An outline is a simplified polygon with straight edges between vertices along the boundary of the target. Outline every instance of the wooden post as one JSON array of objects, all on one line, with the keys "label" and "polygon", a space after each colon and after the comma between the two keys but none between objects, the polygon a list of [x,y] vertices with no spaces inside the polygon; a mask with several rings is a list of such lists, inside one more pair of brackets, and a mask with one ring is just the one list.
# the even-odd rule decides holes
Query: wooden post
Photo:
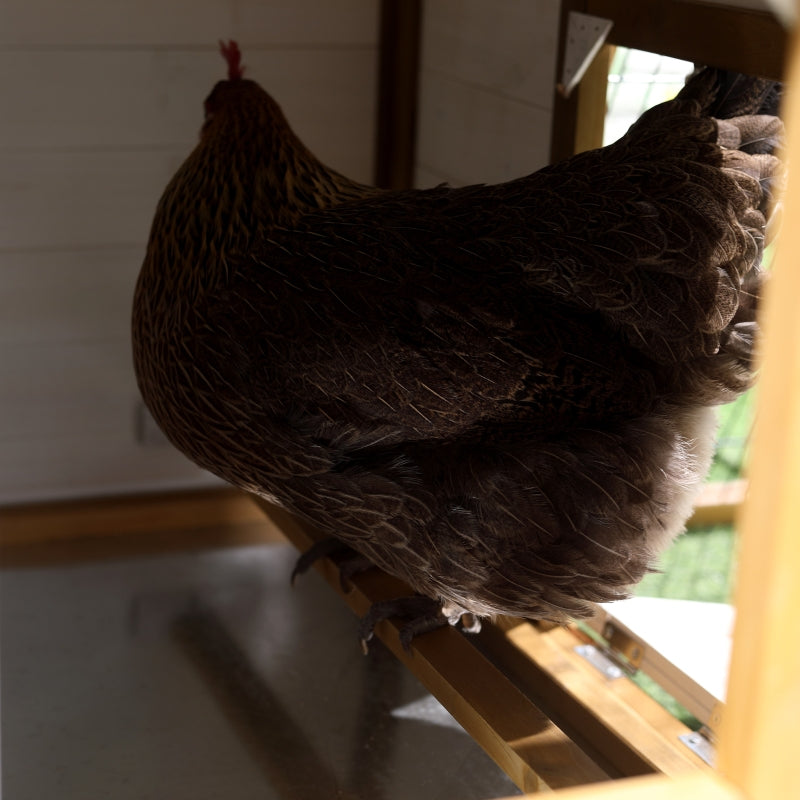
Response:
[{"label": "wooden post", "polygon": [[[797,262],[800,251],[800,228],[793,223],[800,219],[800,173],[796,171],[790,176],[785,199],[784,222],[777,248],[774,273],[767,287],[762,319],[763,336],[760,399],[763,410],[757,417],[750,466],[750,491],[741,515],[742,542],[736,599],[737,617],[728,702],[724,717],[720,767],[753,800],[791,796],[797,792],[797,727],[800,714],[800,451],[800,316],[796,310],[800,296],[800,273]],[[788,160],[795,166],[800,153],[800,64],[796,35],[787,82],[789,89],[785,104]]]},{"label": "wooden post", "polygon": [[421,20],[422,13],[421,0],[382,0],[380,20],[379,75],[376,143],[375,184],[381,188],[398,189],[410,188],[413,184],[418,98],[418,82]]},{"label": "wooden post", "polygon": [[[742,542],[736,599],[737,617],[727,705],[724,713],[719,758],[719,773],[702,772],[675,779],[659,776],[555,793],[565,800],[680,800],[697,797],[706,800],[772,800],[797,796],[797,721],[800,714],[800,578],[800,377],[800,314],[796,313],[800,290],[800,270],[796,267],[800,250],[800,228],[791,223],[800,217],[800,172],[790,177],[785,198],[784,223],[772,278],[768,286],[762,312],[761,385],[759,400],[762,410],[754,435],[750,471],[750,490],[741,515]],[[800,154],[800,64],[795,31],[787,84],[795,89],[784,103],[788,134],[787,151],[789,159]]]}]

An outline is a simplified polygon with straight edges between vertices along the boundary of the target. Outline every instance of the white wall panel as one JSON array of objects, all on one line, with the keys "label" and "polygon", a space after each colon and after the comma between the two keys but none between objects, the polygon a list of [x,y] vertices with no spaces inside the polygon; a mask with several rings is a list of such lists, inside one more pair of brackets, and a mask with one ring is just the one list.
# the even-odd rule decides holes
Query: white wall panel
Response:
[{"label": "white wall panel", "polygon": [[420,117],[427,122],[419,132],[417,158],[420,165],[454,183],[501,182],[532,172],[546,164],[549,147],[551,114],[548,110],[521,102],[479,87],[472,86],[439,73],[429,72],[421,91]]},{"label": "white wall panel", "polygon": [[452,182],[452,178],[441,173],[435,171],[417,163],[414,170],[414,186],[421,188],[431,188],[443,183]]},{"label": "white wall panel", "polygon": [[221,38],[239,38],[242,45],[269,44],[282,47],[312,43],[324,46],[334,44],[375,43],[378,4],[371,0],[4,0],[0,7],[0,47],[63,46],[113,48],[142,45],[173,48],[177,46],[197,45],[204,46]]},{"label": "white wall panel", "polygon": [[6,412],[0,416],[0,441],[45,439],[63,432],[83,433],[87,438],[123,430],[133,439],[136,390],[130,363],[130,345],[128,339],[108,338],[101,341],[0,345],[0,361],[3,365],[3,380],[0,384],[0,404]]},{"label": "white wall panel", "polygon": [[559,2],[555,0],[431,0],[425,4],[421,66],[421,91],[417,156],[417,185],[427,185],[444,180],[454,184],[503,181],[532,172],[548,162],[555,74]]},{"label": "white wall panel", "polygon": [[143,245],[135,244],[130,246],[96,247],[92,249],[54,250],[20,250],[0,254],[0,346],[50,343],[60,345],[71,342],[101,341],[106,338],[123,338],[129,335],[130,311],[135,282],[143,255]]},{"label": "white wall panel", "polygon": [[[15,112],[0,115],[0,143],[11,152],[48,149],[58,151],[139,150],[175,146],[182,158],[197,141],[203,118],[203,101],[215,83],[225,77],[225,63],[214,45],[198,51],[150,50],[0,50],[0,93],[6,108]],[[243,45],[246,73],[259,82],[282,106],[296,132],[322,160],[365,181],[369,179],[371,147],[354,148],[354,136],[369,144],[374,112],[376,57],[375,45],[333,49],[305,48],[279,49],[247,48]]]},{"label": "white wall panel", "polygon": [[142,243],[142,253],[157,201],[166,183],[184,158],[184,151],[174,148],[163,150],[134,151],[120,150],[67,152],[50,150],[0,152],[0,250],[72,248],[125,243]]},{"label": "white wall panel", "polygon": [[109,431],[101,436],[87,436],[81,431],[69,431],[39,439],[0,441],[0,471],[3,477],[0,487],[0,503],[5,505],[59,498],[129,493],[156,489],[165,490],[220,485],[220,481],[195,466],[170,446],[146,447],[131,444],[130,430],[126,427]]},{"label": "white wall panel", "polygon": [[557,41],[559,3],[555,0],[497,0],[491,3],[480,0],[436,0],[426,5],[423,41],[423,63],[426,70],[437,71],[468,84],[474,85],[498,94],[547,109],[552,107]]},{"label": "white wall panel", "polygon": [[0,504],[115,492],[207,485],[217,482],[168,446],[142,446],[133,437],[138,399],[130,356],[130,304],[156,202],[171,175],[197,141],[204,98],[226,70],[218,51],[217,38],[239,38],[248,75],[261,83],[282,105],[298,135],[329,165],[360,180],[369,180],[372,171],[379,0],[75,0],[5,0],[0,6],[0,97],[5,111],[0,119]]}]

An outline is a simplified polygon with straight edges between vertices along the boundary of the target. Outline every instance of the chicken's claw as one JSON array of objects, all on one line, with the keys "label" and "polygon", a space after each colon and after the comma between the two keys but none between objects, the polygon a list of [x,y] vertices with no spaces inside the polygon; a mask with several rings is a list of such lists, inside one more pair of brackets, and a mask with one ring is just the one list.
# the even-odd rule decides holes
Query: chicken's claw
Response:
[{"label": "chicken's claw", "polygon": [[297,559],[290,579],[293,587],[297,577],[307,572],[310,567],[321,558],[331,558],[337,566],[339,573],[341,590],[345,593],[350,591],[349,579],[353,576],[369,569],[375,566],[368,559],[334,537],[327,537],[317,541],[304,553]]},{"label": "chicken's claw", "polygon": [[359,626],[359,636],[364,653],[368,653],[368,643],[373,638],[375,626],[381,621],[393,617],[399,617],[408,621],[400,628],[399,637],[405,651],[410,652],[411,642],[417,636],[447,625],[449,621],[442,611],[441,602],[422,595],[413,595],[374,603],[361,620]]}]

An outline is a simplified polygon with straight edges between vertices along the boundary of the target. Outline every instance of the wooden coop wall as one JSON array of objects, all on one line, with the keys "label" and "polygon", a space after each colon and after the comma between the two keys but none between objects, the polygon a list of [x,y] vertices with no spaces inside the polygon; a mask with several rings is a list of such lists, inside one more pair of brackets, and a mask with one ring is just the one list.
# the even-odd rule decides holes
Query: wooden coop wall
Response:
[{"label": "wooden coop wall", "polygon": [[477,182],[500,182],[535,171],[548,164],[560,3],[554,0],[435,0],[424,3],[420,65],[418,129],[415,186],[428,187],[445,181],[457,186]]},{"label": "wooden coop wall", "polygon": [[370,180],[373,168],[379,0],[74,0],[4,0],[0,7],[0,90],[4,111],[0,123],[0,294],[0,504],[207,484],[212,480],[167,445],[141,446],[135,435],[138,396],[131,365],[129,334],[130,303],[154,208],[163,187],[197,140],[204,98],[225,70],[216,45],[219,38],[237,38],[249,73],[277,96],[297,132],[326,163],[359,180]]},{"label": "wooden coop wall", "polygon": [[[800,562],[797,528],[799,524],[796,488],[800,482],[800,419],[797,400],[800,395],[800,318],[795,311],[800,282],[793,267],[800,244],[798,229],[786,223],[800,212],[800,188],[792,178],[786,198],[784,233],[763,312],[765,328],[762,351],[761,407],[765,410],[753,447],[751,491],[742,516],[743,541],[739,587],[737,593],[738,618],[728,708],[725,713],[719,774],[703,769],[672,777],[658,775],[558,792],[557,797],[586,800],[712,798],[763,800],[796,796],[795,729],[800,699],[800,646],[794,633],[800,601],[800,583],[795,579]],[[504,706],[498,693],[485,701],[486,689],[457,651],[441,648],[451,675],[475,684],[472,688],[484,703],[466,709],[486,740],[511,763],[546,761],[555,732],[544,723],[519,735],[520,724],[541,711],[518,700]],[[439,54],[432,52],[435,28],[427,14],[423,56],[422,98],[435,82],[463,83],[461,95],[475,97],[466,103],[492,102],[483,96],[492,93],[464,68],[462,78],[433,66]],[[422,637],[414,655],[417,671],[427,671],[452,695],[442,663],[425,657],[437,649],[436,637],[456,637],[462,647],[466,640],[446,628],[429,637]],[[446,147],[437,155],[424,135],[420,136],[417,179],[425,183],[460,177],[446,173]],[[800,103],[793,94],[787,107],[790,155],[800,150]],[[101,504],[94,509],[97,539],[109,528],[105,512],[117,514],[136,527],[134,506],[110,509]],[[450,111],[429,99],[423,99],[427,128],[439,116],[442,129]],[[439,37],[454,36],[465,50],[473,45],[461,25],[441,29]],[[0,123],[4,132],[1,156],[10,163],[14,150],[5,144],[5,130],[17,121],[8,119]],[[800,80],[800,64],[796,46],[789,80],[795,86]],[[3,289],[9,288],[7,246],[2,245]],[[684,8],[701,5],[653,0],[649,6]],[[210,520],[208,508],[202,504],[194,511],[205,522]],[[65,108],[79,101],[68,93],[58,98]],[[152,526],[146,508],[137,523],[146,529]],[[0,57],[7,58],[14,48],[0,41]],[[4,204],[10,205],[11,181],[4,183]],[[464,173],[461,182],[492,177]],[[35,146],[31,142],[15,146],[22,155]],[[14,67],[32,69],[31,59],[22,59]],[[5,301],[3,319],[18,307]],[[455,706],[464,706],[465,691],[455,695]],[[281,519],[284,532],[292,531],[293,522]],[[594,5],[616,5],[610,0],[593,0]],[[195,127],[196,108],[186,112]],[[10,7],[8,0],[0,12],[0,22]],[[4,478],[14,471],[3,463]],[[494,93],[506,101],[506,88]],[[470,3],[459,3],[452,8],[467,9]],[[8,68],[0,80],[9,85]],[[363,602],[358,592],[350,592],[355,601]],[[64,508],[49,512],[63,518]],[[198,79],[201,94],[209,86]],[[331,574],[332,584],[339,586],[338,576]],[[255,520],[250,509],[243,517]],[[214,63],[209,50],[203,57]],[[86,531],[83,521],[75,530]],[[563,762],[558,778],[564,778]],[[98,14],[106,7],[97,4]],[[49,148],[58,154],[58,145]]]}]

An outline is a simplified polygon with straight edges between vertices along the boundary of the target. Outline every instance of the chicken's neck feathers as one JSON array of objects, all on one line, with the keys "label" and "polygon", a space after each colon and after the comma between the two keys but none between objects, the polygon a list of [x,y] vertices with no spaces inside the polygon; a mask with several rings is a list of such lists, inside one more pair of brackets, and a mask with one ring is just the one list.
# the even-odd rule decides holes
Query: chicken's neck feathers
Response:
[{"label": "chicken's neck feathers", "polygon": [[276,106],[256,120],[244,113],[233,113],[206,126],[200,142],[177,172],[163,194],[155,216],[146,265],[153,269],[171,273],[168,284],[188,292],[188,297],[217,286],[228,277],[228,265],[251,251],[255,241],[277,228],[294,228],[305,214],[376,193],[377,189],[351,180],[320,162],[294,133]]}]

